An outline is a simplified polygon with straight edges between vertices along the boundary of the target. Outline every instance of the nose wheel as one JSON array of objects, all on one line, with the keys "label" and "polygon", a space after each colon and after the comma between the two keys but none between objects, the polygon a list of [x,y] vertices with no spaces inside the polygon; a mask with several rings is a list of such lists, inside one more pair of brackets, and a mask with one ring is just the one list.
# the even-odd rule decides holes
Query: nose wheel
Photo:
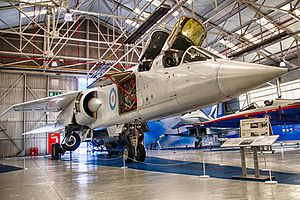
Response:
[{"label": "nose wheel", "polygon": [[73,132],[71,135],[65,137],[67,138],[64,139],[64,143],[62,144],[62,148],[67,151],[72,151],[76,150],[79,146],[81,142],[81,140],[80,136],[76,133]]}]

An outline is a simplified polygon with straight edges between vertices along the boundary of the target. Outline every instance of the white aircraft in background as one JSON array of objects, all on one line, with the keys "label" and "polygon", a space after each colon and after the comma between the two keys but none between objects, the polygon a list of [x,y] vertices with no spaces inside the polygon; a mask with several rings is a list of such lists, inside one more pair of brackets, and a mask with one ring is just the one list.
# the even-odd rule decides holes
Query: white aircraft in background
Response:
[{"label": "white aircraft in background", "polygon": [[107,127],[107,137],[117,139],[113,142],[107,142],[106,146],[109,152],[115,149],[123,153],[128,162],[133,160],[144,161],[146,155],[143,143],[144,133],[148,129],[145,122],[178,115],[230,99],[257,87],[271,80],[288,72],[288,69],[221,59],[200,47],[206,35],[206,31],[203,25],[193,18],[181,17],[170,34],[163,31],[153,32],[146,49],[140,59],[140,64],[122,73],[108,74],[96,81],[90,89],[68,93],[53,97],[48,97],[11,106],[8,110],[1,114],[0,118],[9,111],[36,111],[59,112],[56,123],[53,129],[65,128],[65,139],[62,145],[63,149],[72,151],[76,149],[89,131],[101,127]]}]

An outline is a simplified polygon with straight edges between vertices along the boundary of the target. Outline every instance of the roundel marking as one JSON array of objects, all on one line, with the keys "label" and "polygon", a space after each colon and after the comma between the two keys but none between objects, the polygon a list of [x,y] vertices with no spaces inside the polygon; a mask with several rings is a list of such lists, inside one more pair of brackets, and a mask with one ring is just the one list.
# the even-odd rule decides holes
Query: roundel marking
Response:
[{"label": "roundel marking", "polygon": [[116,92],[115,88],[112,88],[109,95],[109,103],[111,110],[114,110],[116,106]]}]

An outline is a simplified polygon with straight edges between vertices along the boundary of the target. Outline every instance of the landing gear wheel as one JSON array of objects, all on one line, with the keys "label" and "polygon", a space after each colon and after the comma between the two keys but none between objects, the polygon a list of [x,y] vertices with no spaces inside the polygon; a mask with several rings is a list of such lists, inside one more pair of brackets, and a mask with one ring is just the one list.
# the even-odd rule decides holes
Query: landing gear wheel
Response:
[{"label": "landing gear wheel", "polygon": [[61,147],[59,143],[55,143],[53,144],[52,145],[51,159],[54,160],[59,160],[60,158],[60,154],[61,156],[62,151]]},{"label": "landing gear wheel", "polygon": [[123,151],[123,156],[125,160],[126,163],[132,163],[134,158],[135,152],[134,147],[131,145],[126,144]]},{"label": "landing gear wheel", "polygon": [[143,144],[138,144],[137,149],[137,151],[136,160],[140,162],[144,162],[144,161],[146,157],[146,152]]},{"label": "landing gear wheel", "polygon": [[81,142],[81,140],[80,136],[76,133],[72,133],[69,137],[70,138],[66,138],[64,143],[62,144],[62,148],[67,151],[75,151],[79,146]]}]

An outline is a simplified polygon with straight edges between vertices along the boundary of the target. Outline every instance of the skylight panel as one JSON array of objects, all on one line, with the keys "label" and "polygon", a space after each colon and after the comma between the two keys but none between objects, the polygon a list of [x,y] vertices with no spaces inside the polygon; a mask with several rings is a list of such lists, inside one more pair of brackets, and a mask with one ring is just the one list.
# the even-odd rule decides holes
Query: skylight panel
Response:
[{"label": "skylight panel", "polygon": [[145,0],[148,2],[150,2],[157,7],[161,4],[161,2],[157,0],[152,0],[154,1],[150,0]]},{"label": "skylight panel", "polygon": [[137,28],[140,27],[138,26],[140,25],[135,22],[129,19],[126,19],[125,22],[126,23]]},{"label": "skylight panel", "polygon": [[237,46],[237,45],[234,44],[227,40],[222,39],[218,42],[233,50],[237,52],[241,50],[242,50],[242,48]]},{"label": "skylight panel", "polygon": [[[279,9],[281,9],[286,11],[290,11],[291,9],[291,7],[290,3],[288,3],[286,4]],[[291,12],[297,16],[300,16],[300,9],[296,9]]]},{"label": "skylight panel", "polygon": [[[255,44],[259,43],[260,41],[261,43],[261,38],[259,37],[255,37],[250,33],[245,33],[243,36],[249,41]],[[236,33],[240,35],[245,31],[242,29],[240,29],[235,32]]]},{"label": "skylight panel", "polygon": [[256,20],[256,24],[257,23],[269,31],[274,33],[276,30],[275,24],[274,26],[272,23],[270,23],[266,18],[262,17],[260,19]]},{"label": "skylight panel", "polygon": [[219,52],[212,48],[208,47],[204,48],[208,51],[209,51],[214,54],[224,59],[228,59],[225,55]]},{"label": "skylight panel", "polygon": [[145,12],[141,12],[141,10],[140,9],[136,7],[133,11],[135,11],[133,12],[143,17],[143,19],[148,18],[150,14],[144,11]]},{"label": "skylight panel", "polygon": [[33,17],[39,15],[44,15],[48,12],[47,11],[46,9],[44,9],[37,11],[33,11],[27,12],[23,11],[24,13],[25,14],[21,13],[20,14],[21,18],[27,18],[27,15],[29,17]]}]

